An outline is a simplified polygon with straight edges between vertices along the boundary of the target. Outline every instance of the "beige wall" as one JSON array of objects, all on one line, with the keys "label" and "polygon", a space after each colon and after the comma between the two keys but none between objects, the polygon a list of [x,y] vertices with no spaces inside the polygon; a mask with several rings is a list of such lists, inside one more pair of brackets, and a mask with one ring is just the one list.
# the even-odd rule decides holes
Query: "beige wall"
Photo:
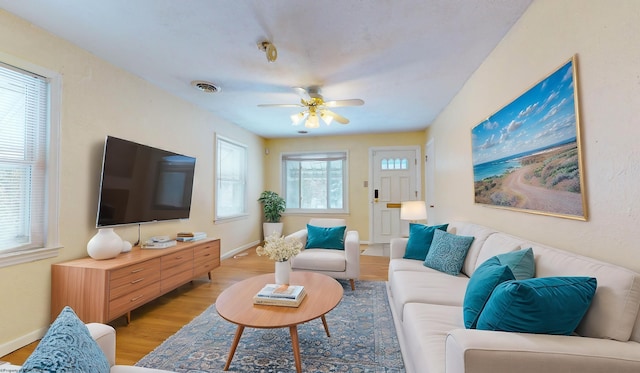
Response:
[{"label": "beige wall", "polygon": [[417,146],[424,147],[425,137],[423,132],[410,132],[406,133],[393,133],[349,136],[327,137],[304,137],[284,139],[268,139],[265,146],[269,149],[269,154],[265,156],[265,187],[281,194],[281,176],[280,169],[281,153],[285,152],[330,151],[347,151],[349,159],[349,214],[333,215],[285,214],[282,220],[284,224],[284,233],[291,233],[304,227],[311,217],[334,217],[343,218],[347,220],[348,229],[358,231],[361,241],[369,241],[369,189],[363,185],[369,176],[369,149],[373,147],[396,146]]},{"label": "beige wall", "polygon": [[[434,139],[436,152],[436,209],[429,212],[430,220],[442,222],[454,219],[462,219],[480,223],[531,239],[618,264],[640,271],[640,187],[640,125],[638,119],[640,104],[640,49],[637,44],[640,37],[640,1],[631,0],[610,2],[597,0],[536,0],[428,130],[427,137]],[[474,205],[470,132],[471,128],[518,96],[569,59],[576,53],[584,168],[589,217],[587,222],[495,209]]]},{"label": "beige wall", "polygon": [[[189,221],[147,224],[141,227],[143,240],[153,235],[172,234],[182,230],[206,231],[209,236],[221,238],[223,254],[258,242],[261,235],[260,207],[253,197],[248,198],[250,217],[225,224],[213,224],[214,187],[213,182],[215,132],[247,145],[249,149],[249,174],[253,176],[249,186],[249,196],[257,196],[263,189],[263,139],[218,118],[141,80],[46,32],[0,10],[0,52],[59,73],[63,80],[61,122],[60,223],[60,241],[63,245],[59,257],[0,269],[0,356],[38,337],[49,322],[50,286],[50,264],[85,256],[87,241],[96,233],[95,224],[102,152],[105,136],[111,135],[197,157],[192,213]],[[115,228],[125,240],[136,241],[138,233],[137,226]]]}]

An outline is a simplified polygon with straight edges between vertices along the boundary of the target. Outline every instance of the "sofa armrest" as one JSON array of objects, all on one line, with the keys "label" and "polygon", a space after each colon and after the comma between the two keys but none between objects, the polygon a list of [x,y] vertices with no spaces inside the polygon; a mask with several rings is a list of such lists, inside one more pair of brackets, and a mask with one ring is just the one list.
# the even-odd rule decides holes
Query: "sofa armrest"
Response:
[{"label": "sofa armrest", "polygon": [[298,231],[297,231],[286,236],[285,239],[295,238],[296,239],[302,243],[302,250],[304,250],[307,240],[307,231],[306,229],[302,229]]},{"label": "sofa armrest", "polygon": [[116,342],[115,329],[109,325],[98,323],[88,323],[86,325],[93,339],[95,340],[106,356],[109,362],[110,366],[115,366]]},{"label": "sofa armrest", "polygon": [[355,231],[347,231],[346,234],[344,243],[347,266],[346,272],[348,273],[344,274],[349,278],[354,279],[359,279],[360,269],[360,247],[359,232]]},{"label": "sofa armrest", "polygon": [[401,259],[405,255],[407,243],[408,243],[408,238],[404,237],[399,238],[392,238],[390,241],[390,259]]},{"label": "sofa armrest", "polygon": [[456,329],[448,333],[445,346],[446,373],[485,373],[504,372],[535,373],[541,372],[550,373],[578,372],[583,373],[610,372],[640,372],[640,343],[574,336],[568,336],[499,332],[470,329]]}]

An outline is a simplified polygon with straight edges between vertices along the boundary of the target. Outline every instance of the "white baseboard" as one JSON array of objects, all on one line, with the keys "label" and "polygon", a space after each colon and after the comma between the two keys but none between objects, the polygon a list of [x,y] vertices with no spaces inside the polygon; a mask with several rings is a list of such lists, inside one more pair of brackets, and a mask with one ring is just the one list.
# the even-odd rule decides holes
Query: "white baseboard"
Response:
[{"label": "white baseboard", "polygon": [[247,244],[232,250],[228,252],[223,255],[221,255],[221,260],[227,259],[232,257],[238,253],[257,245],[260,244],[261,241],[258,240]]},{"label": "white baseboard", "polygon": [[0,345],[0,356],[3,356],[15,351],[33,342],[42,338],[45,334],[49,328],[42,328],[31,332],[16,339],[7,342]]}]

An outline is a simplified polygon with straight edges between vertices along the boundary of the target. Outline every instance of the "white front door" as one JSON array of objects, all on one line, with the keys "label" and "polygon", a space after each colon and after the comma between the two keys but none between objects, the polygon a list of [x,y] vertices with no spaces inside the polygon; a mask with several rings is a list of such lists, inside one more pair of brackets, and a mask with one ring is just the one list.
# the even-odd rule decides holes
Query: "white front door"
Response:
[{"label": "white front door", "polygon": [[389,243],[391,238],[400,237],[408,232],[408,222],[400,221],[400,207],[402,201],[416,200],[421,197],[420,169],[417,164],[420,157],[420,147],[408,147],[400,146],[398,147],[370,148],[370,168],[371,182],[369,186],[371,206],[370,213],[371,243]]}]

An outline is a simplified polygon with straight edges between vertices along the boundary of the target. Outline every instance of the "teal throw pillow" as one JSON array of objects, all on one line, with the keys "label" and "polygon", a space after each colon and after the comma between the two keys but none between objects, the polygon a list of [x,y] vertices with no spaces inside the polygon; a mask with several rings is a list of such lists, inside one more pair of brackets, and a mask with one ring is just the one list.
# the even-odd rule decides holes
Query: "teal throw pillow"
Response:
[{"label": "teal throw pillow", "polygon": [[109,373],[110,365],[104,353],[91,336],[88,329],[71,308],[67,306],[63,309],[33,352],[24,363],[20,372],[84,372]]},{"label": "teal throw pillow", "polygon": [[486,303],[490,297],[496,286],[506,281],[515,279],[510,267],[506,265],[502,265],[496,257],[492,257],[477,268],[473,273],[467,285],[463,305],[463,315],[464,323],[466,328],[475,328],[479,316]]},{"label": "teal throw pillow", "polygon": [[410,223],[409,236],[404,257],[404,259],[412,259],[424,261],[431,245],[435,230],[439,229],[443,231],[447,231],[448,224],[433,226],[426,226],[428,225]]},{"label": "teal throw pillow", "polygon": [[318,248],[344,250],[344,238],[346,226],[330,227],[318,227],[307,224],[307,241],[304,249]]},{"label": "teal throw pillow", "polygon": [[500,264],[509,266],[516,280],[522,280],[532,278],[535,276],[535,265],[532,247],[527,249],[497,255],[496,258],[499,260]]},{"label": "teal throw pillow", "polygon": [[471,244],[474,240],[474,236],[460,236],[448,233],[438,229],[434,233],[434,237],[430,248],[424,262],[424,266],[455,276],[459,274]]},{"label": "teal throw pillow", "polygon": [[476,329],[513,332],[566,335],[573,333],[589,308],[597,287],[597,279],[589,277],[546,277],[504,282],[496,287],[481,313],[476,325]]}]

